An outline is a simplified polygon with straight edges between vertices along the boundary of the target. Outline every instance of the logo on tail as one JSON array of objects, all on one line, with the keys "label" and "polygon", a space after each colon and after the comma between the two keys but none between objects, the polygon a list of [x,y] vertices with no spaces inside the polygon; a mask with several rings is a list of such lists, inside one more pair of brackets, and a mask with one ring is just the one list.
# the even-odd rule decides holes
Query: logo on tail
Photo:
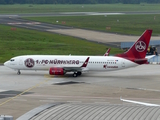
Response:
[{"label": "logo on tail", "polygon": [[133,45],[127,52],[121,54],[115,55],[118,57],[124,58],[134,62],[138,64],[143,64],[148,60],[146,59],[145,58],[146,54],[148,46],[149,46],[150,38],[151,38],[152,30],[146,30],[141,36]]},{"label": "logo on tail", "polygon": [[136,50],[139,52],[143,52],[146,48],[146,44],[142,41],[138,41],[135,45]]}]

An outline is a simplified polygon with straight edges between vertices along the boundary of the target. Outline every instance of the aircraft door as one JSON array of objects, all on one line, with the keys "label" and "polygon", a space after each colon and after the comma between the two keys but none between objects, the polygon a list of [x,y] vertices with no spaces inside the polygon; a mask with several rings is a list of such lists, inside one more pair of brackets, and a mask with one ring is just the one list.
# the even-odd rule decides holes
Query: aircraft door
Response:
[{"label": "aircraft door", "polygon": [[19,60],[19,65],[22,66],[23,66],[23,60],[22,56]]},{"label": "aircraft door", "polygon": [[121,62],[122,67],[125,67],[125,60],[123,58]]}]

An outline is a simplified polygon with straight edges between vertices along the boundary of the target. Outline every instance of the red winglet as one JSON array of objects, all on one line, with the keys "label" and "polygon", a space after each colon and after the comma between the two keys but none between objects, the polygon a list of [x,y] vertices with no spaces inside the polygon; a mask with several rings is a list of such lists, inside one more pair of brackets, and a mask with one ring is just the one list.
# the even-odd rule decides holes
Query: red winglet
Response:
[{"label": "red winglet", "polygon": [[109,48],[104,55],[105,56],[109,56],[109,55],[111,48]]},{"label": "red winglet", "polygon": [[90,57],[88,57],[81,67],[86,67],[88,63]]}]

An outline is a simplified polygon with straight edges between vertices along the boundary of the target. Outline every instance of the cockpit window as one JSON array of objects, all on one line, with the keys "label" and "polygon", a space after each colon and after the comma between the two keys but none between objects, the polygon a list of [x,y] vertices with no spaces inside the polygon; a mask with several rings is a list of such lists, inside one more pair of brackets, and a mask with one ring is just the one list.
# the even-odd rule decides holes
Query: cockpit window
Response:
[{"label": "cockpit window", "polygon": [[14,59],[9,60],[12,61],[14,61]]}]

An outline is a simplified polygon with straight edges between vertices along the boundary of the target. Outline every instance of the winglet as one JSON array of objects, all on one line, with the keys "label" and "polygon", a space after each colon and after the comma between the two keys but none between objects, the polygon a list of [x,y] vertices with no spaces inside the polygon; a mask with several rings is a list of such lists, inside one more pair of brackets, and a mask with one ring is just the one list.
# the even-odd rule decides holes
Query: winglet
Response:
[{"label": "winglet", "polygon": [[90,57],[88,57],[81,67],[86,67],[88,63]]},{"label": "winglet", "polygon": [[103,56],[109,56],[109,55],[111,48],[109,48]]}]

